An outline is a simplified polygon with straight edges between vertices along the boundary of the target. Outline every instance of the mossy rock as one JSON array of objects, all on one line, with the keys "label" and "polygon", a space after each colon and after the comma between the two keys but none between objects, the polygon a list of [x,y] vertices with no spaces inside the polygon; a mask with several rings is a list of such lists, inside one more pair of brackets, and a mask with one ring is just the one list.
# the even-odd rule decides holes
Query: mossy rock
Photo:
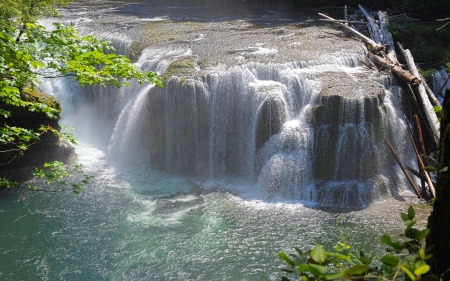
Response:
[{"label": "mossy rock", "polygon": [[185,58],[178,60],[173,61],[168,67],[166,71],[162,74],[162,76],[166,81],[170,79],[171,77],[175,76],[179,77],[192,76],[192,75],[195,70],[195,61],[193,57],[187,57],[189,58]]},{"label": "mossy rock", "polygon": [[[29,146],[27,150],[21,152],[14,150],[17,147],[13,144],[4,144],[3,150],[11,150],[9,153],[0,153],[0,164],[9,163],[3,166],[0,176],[13,180],[27,180],[30,170],[41,165],[45,162],[57,160],[63,162],[67,162],[75,156],[73,147],[69,144],[61,143],[58,137],[52,132],[48,132],[40,135],[40,140]],[[11,112],[11,116],[2,121],[8,125],[36,131],[42,126],[49,126],[59,130],[58,120],[60,119],[59,114],[55,118],[48,117],[45,113],[39,112],[31,111],[26,107],[13,106],[0,103],[0,108],[7,110]],[[61,112],[61,106],[58,100],[52,96],[44,93],[39,88],[24,88],[21,93],[21,99],[28,102],[36,102],[41,103],[58,110],[58,114]]]},{"label": "mossy rock", "polygon": [[58,110],[58,113],[62,112],[61,111],[61,106],[59,102],[54,96],[47,94],[43,93],[40,89],[35,87],[36,88],[24,88],[21,93],[21,98],[25,101],[32,102],[36,102],[40,103],[45,104],[50,107]]}]

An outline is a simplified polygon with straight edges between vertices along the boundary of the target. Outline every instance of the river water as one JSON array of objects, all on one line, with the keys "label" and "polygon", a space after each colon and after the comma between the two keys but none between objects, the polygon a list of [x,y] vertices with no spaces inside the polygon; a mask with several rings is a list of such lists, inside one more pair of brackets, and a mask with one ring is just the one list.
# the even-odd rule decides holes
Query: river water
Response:
[{"label": "river water", "polygon": [[[293,15],[284,11],[262,9],[231,11],[229,6],[220,12],[201,3],[188,5],[171,5],[152,2],[79,1],[62,12],[62,22],[74,24],[82,33],[93,33],[112,40],[119,52],[132,56],[142,68],[178,76],[167,81],[165,89],[135,85],[119,91],[113,88],[82,88],[67,80],[45,81],[42,88],[58,97],[63,103],[62,123],[76,127],[74,133],[81,143],[76,149],[78,160],[93,178],[80,194],[14,190],[0,196],[0,280],[275,280],[281,276],[276,255],[280,251],[292,252],[294,246],[307,250],[320,242],[330,250],[341,239],[376,256],[384,248],[376,243],[383,233],[398,234],[402,224],[399,214],[411,204],[423,211],[419,219],[423,226],[428,208],[414,199],[398,170],[386,156],[380,138],[390,138],[408,163],[415,163],[401,137],[406,128],[402,113],[398,108],[401,92],[389,78],[366,69],[359,61],[364,55],[364,45],[333,28],[318,25],[311,14]],[[354,114],[367,104],[365,90],[381,88],[384,98],[373,113],[384,120],[373,126],[366,114],[360,113],[358,120],[348,114],[337,114],[341,123],[320,125],[311,123],[313,109],[327,93],[343,92],[349,103],[342,103],[344,111]],[[370,159],[370,166],[363,161],[348,165],[343,164],[346,154],[357,152],[360,144],[374,153],[357,155],[353,159]],[[330,173],[321,171],[314,163],[326,148],[333,152],[319,162],[331,163]],[[268,99],[269,126],[261,129],[259,115]],[[337,138],[327,137],[335,124],[338,130]],[[370,172],[354,169],[354,165],[371,168]]]}]

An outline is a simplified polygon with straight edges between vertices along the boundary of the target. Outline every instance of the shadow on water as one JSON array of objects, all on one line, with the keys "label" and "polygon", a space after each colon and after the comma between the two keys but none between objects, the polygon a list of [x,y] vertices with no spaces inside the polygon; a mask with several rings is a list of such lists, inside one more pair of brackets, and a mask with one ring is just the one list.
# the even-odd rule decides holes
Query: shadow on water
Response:
[{"label": "shadow on water", "polygon": [[342,7],[330,6],[295,8],[293,4],[283,3],[270,3],[258,4],[251,1],[240,0],[230,1],[215,1],[201,0],[191,1],[169,0],[154,0],[137,2],[134,0],[111,0],[109,1],[79,1],[71,7],[101,7],[105,5],[107,7],[112,4],[116,6],[110,13],[120,15],[132,15],[138,18],[145,19],[151,17],[160,17],[168,20],[180,22],[189,21],[207,21],[209,22],[231,20],[246,20],[251,22],[255,25],[275,27],[294,23],[300,26],[312,26],[331,25],[329,23],[319,20],[318,12],[329,14],[331,17],[341,18],[343,14]]}]

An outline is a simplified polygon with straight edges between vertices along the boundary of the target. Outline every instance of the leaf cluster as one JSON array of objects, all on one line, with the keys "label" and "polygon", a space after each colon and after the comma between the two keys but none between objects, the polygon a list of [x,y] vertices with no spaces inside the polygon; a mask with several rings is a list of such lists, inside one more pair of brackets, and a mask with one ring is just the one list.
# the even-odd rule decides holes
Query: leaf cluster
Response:
[{"label": "leaf cluster", "polygon": [[[65,166],[62,162],[58,161],[54,161],[52,162],[46,162],[43,169],[37,168],[31,173],[37,178],[43,180],[46,185],[52,185],[53,189],[47,191],[58,192],[71,190],[73,193],[78,194],[82,190],[83,186],[89,183],[93,176],[87,174],[83,169],[82,165],[76,163],[70,166]],[[31,190],[36,190],[45,191],[47,190],[38,189],[35,184],[30,184],[26,187]]]},{"label": "leaf cluster", "polygon": [[[282,251],[277,255],[288,266],[281,269],[285,274],[281,280],[299,280],[303,281],[324,280],[395,280],[399,278],[409,281],[423,280],[427,281],[438,280],[436,275],[427,274],[430,268],[426,261],[433,257],[429,253],[432,248],[424,249],[424,241],[430,230],[427,228],[423,230],[419,230],[413,227],[416,224],[414,207],[410,206],[407,213],[402,213],[401,217],[405,224],[406,228],[404,233],[405,237],[410,239],[404,242],[395,241],[388,235],[383,235],[381,239],[382,243],[388,246],[387,253],[380,258],[381,265],[375,265],[375,259],[372,257],[366,257],[362,251],[357,255],[351,251],[351,246],[341,242],[335,245],[335,252],[328,252],[322,245],[318,244],[310,252],[303,252],[296,248],[296,254],[288,255]],[[294,279],[289,279],[295,276]]]}]

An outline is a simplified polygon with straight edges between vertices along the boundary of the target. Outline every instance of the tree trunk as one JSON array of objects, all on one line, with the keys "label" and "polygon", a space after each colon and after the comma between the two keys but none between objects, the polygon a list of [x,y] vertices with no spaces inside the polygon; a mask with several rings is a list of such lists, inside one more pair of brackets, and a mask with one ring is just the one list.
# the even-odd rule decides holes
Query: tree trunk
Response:
[{"label": "tree trunk", "polygon": [[386,69],[390,69],[393,74],[397,77],[409,84],[415,87],[416,87],[421,83],[420,79],[419,79],[407,71],[402,69],[399,65],[395,65],[389,60],[373,54],[368,52],[368,56],[371,61],[381,70]]},{"label": "tree trunk", "polygon": [[371,46],[372,49],[378,49],[383,47],[381,46],[371,39],[362,34],[356,30],[344,24],[337,21],[333,18],[321,13],[318,13],[318,14],[327,19],[332,20],[337,24],[349,31],[361,39],[365,43]]},{"label": "tree trunk", "polygon": [[358,6],[366,18],[368,22],[370,29],[371,32],[369,33],[372,35],[373,39],[377,44],[381,44],[381,38],[379,32],[379,28],[375,23],[369,13],[364,9],[362,5],[359,4]]},{"label": "tree trunk", "polygon": [[380,29],[379,36],[380,34],[381,43],[384,44],[382,43],[389,45],[389,47],[386,53],[387,57],[393,62],[397,64],[397,58],[395,50],[395,46],[392,35],[389,30],[389,21],[388,14],[385,12],[379,11],[378,16],[380,25]]},{"label": "tree trunk", "polygon": [[[415,91],[418,91],[426,117],[430,126],[436,135],[439,131],[439,123],[433,107],[431,104],[427,94],[425,88],[422,84],[419,84]],[[419,77],[419,73],[415,65],[413,57],[408,49],[404,50],[400,43],[398,46],[406,60],[410,71],[414,76]]]},{"label": "tree trunk", "polygon": [[[433,257],[430,263],[433,273],[441,276],[441,280],[450,280],[450,271],[443,275],[450,267],[450,181],[450,91],[447,91],[443,104],[443,109],[444,113],[441,120],[441,127],[440,132],[441,136],[439,158],[439,169],[436,190],[436,197],[433,209],[428,221],[428,227],[431,231],[427,238],[427,246],[434,245],[433,253]],[[444,167],[448,167],[447,171]]]}]

